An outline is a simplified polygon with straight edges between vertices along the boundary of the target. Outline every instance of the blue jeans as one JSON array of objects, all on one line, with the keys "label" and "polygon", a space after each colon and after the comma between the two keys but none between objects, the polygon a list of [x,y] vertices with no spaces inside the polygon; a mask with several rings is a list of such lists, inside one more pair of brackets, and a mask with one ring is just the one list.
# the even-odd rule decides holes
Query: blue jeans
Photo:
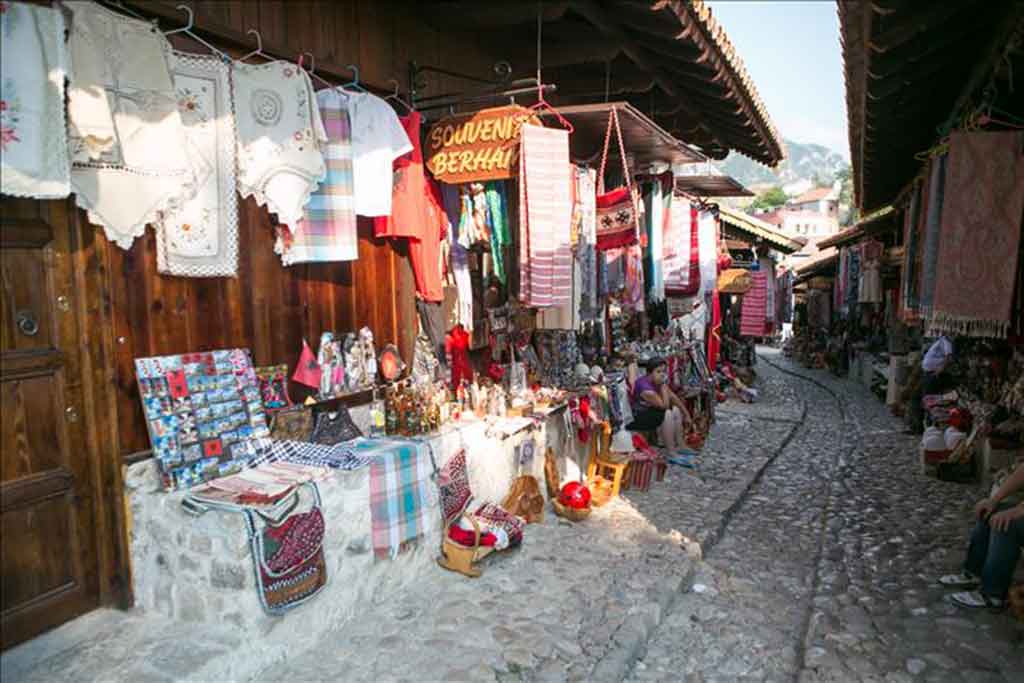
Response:
[{"label": "blue jeans", "polygon": [[[991,598],[1006,600],[1024,541],[1024,518],[1019,518],[1011,523],[1006,531],[999,531],[992,529],[987,520],[978,520],[971,535],[964,568],[973,575],[981,577],[981,592]],[[997,512],[1012,507],[1012,504],[1002,504],[997,508]]]}]

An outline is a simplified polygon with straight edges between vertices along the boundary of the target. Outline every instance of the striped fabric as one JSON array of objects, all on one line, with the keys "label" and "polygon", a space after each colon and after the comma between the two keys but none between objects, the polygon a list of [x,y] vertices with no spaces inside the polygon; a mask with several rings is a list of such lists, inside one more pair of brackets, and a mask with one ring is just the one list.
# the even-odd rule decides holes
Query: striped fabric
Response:
[{"label": "striped fabric", "polygon": [[741,313],[740,335],[745,336],[760,337],[766,335],[767,277],[764,270],[751,271],[753,286],[743,297]]},{"label": "striped fabric", "polygon": [[370,457],[370,501],[372,543],[376,559],[394,558],[412,542],[424,534],[428,526],[427,514],[430,509],[433,468],[432,459],[426,444],[413,441],[390,439],[357,439],[351,446],[357,456]]},{"label": "striped fabric", "polygon": [[567,304],[571,302],[573,263],[570,233],[572,206],[571,192],[572,170],[569,159],[568,134],[566,130],[529,125],[523,125],[519,175],[520,198],[520,300],[528,306],[545,307]]},{"label": "striped fabric", "polygon": [[325,179],[311,196],[305,208],[303,219],[293,232],[280,226],[278,248],[284,265],[313,262],[350,261],[358,258],[358,243],[356,217],[354,206],[353,159],[350,118],[344,103],[329,89],[317,93],[322,120],[329,140],[322,149],[327,170]]}]

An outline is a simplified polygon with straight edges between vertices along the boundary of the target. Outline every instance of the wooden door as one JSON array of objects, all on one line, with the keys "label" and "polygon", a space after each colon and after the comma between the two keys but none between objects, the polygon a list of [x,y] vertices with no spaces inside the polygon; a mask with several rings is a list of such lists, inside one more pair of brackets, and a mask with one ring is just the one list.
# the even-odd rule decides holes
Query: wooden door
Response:
[{"label": "wooden door", "polygon": [[81,343],[83,333],[71,242],[73,235],[68,202],[18,200],[5,197],[0,200],[0,425],[0,573],[3,582],[0,603],[0,647],[5,649],[99,605],[98,555],[93,486],[97,463],[94,441],[86,438]]}]

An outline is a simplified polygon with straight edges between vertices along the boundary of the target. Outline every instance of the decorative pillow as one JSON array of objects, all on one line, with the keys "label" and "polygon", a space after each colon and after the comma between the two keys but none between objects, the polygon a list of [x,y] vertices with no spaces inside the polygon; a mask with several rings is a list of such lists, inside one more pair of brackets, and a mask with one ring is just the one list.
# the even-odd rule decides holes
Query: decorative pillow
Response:
[{"label": "decorative pillow", "polygon": [[278,440],[302,441],[309,442],[313,428],[313,413],[307,406],[297,405],[286,409],[279,410],[274,414],[270,432],[271,438]]},{"label": "decorative pillow", "polygon": [[508,535],[510,546],[516,546],[521,542],[525,525],[525,520],[511,513],[494,503],[485,503],[473,514],[483,529],[497,533],[503,531]]},{"label": "decorative pillow", "polygon": [[449,459],[439,473],[438,486],[445,520],[447,524],[464,509],[472,496],[468,474],[466,455],[464,450],[460,450],[456,455]]}]

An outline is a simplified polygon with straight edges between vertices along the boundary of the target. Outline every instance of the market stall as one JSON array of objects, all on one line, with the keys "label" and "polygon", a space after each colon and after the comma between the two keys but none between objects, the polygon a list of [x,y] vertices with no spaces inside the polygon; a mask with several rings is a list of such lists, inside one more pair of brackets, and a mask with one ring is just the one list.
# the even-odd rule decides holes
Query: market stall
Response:
[{"label": "market stall", "polygon": [[[701,192],[737,192],[734,182],[679,190],[672,169],[708,159],[628,102],[552,106],[547,96],[572,97],[538,68],[535,77],[512,80],[507,72],[477,92],[431,95],[449,78],[478,84],[492,57],[484,44],[457,50],[468,75],[418,62],[408,35],[419,22],[389,22],[362,45],[403,45],[403,54],[345,66],[300,50],[280,32],[291,7],[261,2],[257,29],[214,7],[79,1],[51,6],[4,4],[4,181],[6,248],[19,251],[6,282],[43,282],[39,296],[18,285],[11,293],[13,334],[4,337],[4,382],[29,413],[24,424],[58,425],[55,437],[23,436],[44,477],[17,474],[18,504],[3,514],[34,548],[33,510],[46,505],[54,529],[74,537],[49,560],[75,567],[75,591],[4,597],[18,640],[100,603],[135,604],[180,620],[222,622],[248,633],[308,602],[319,607],[290,622],[277,651],[437,566],[474,576],[476,560],[527,541],[540,489],[557,497],[566,482],[602,493],[606,482],[588,466],[599,457],[620,467],[615,490],[651,485],[650,472],[669,461],[664,444],[631,441],[628,429],[638,363],[659,356],[670,366],[669,385],[688,410],[687,443],[699,447],[713,421],[714,303],[721,248],[717,212]],[[701,127],[701,144],[716,154],[737,145],[769,164],[782,157],[775,133],[744,81],[728,95],[745,109]],[[690,7],[651,9],[672,31],[712,20]],[[47,115],[33,124],[8,92],[14,83]],[[717,61],[725,46],[696,31],[686,40]],[[409,61],[409,84],[382,88],[392,64]],[[603,32],[616,24],[601,12],[573,10]],[[11,27],[33,27],[16,35],[20,69],[8,68]],[[672,297],[687,303],[684,315],[669,314]],[[430,48],[429,61],[441,63],[452,51]],[[737,137],[735,126],[748,119],[757,125]],[[63,608],[40,620],[51,598]],[[572,510],[582,497],[574,492],[561,503]]]}]

